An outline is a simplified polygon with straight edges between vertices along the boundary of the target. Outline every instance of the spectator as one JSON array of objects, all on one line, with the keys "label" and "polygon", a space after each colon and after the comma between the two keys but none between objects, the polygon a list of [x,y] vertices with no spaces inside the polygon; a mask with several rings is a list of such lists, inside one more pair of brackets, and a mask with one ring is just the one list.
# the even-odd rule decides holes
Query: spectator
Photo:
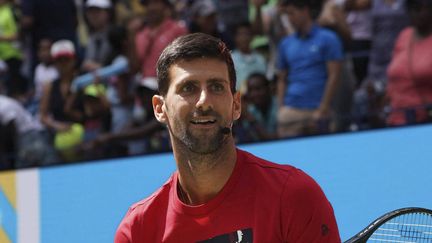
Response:
[{"label": "spectator", "polygon": [[85,5],[86,7],[86,14],[91,32],[89,38],[85,51],[85,55],[82,67],[83,72],[90,72],[102,67],[108,64],[112,49],[108,39],[108,32],[110,25],[110,12],[112,6],[110,0],[88,0]]},{"label": "spectator", "polygon": [[171,18],[171,4],[169,0],[147,0],[142,2],[146,8],[146,25],[141,31],[137,33],[135,40],[135,46],[136,50],[134,59],[135,67],[141,70],[142,78],[153,84],[153,86],[157,87],[156,76],[156,69],[155,69],[157,60],[163,49],[172,41],[176,38],[187,33],[186,26],[181,22],[177,22]]},{"label": "spectator", "polygon": [[241,23],[247,22],[249,19],[249,0],[216,0],[218,12],[218,16],[221,21],[222,27],[230,36],[234,36],[235,32],[235,28]]},{"label": "spectator", "polygon": [[188,26],[190,33],[194,33],[199,32],[208,34],[216,37],[222,40],[227,44],[230,49],[234,49],[234,44],[231,35],[225,31],[221,30],[218,19],[217,10],[216,6],[212,0],[196,0],[193,4],[191,8],[191,14],[190,21]]},{"label": "spectator", "polygon": [[71,40],[77,47],[77,10],[74,0],[63,0],[59,1],[45,0],[21,0],[21,7],[22,12],[21,23],[22,28],[30,34],[31,40],[30,50],[31,54],[31,63],[32,71],[38,62],[37,57],[38,44],[40,43],[41,39],[48,38],[54,42],[63,39]]},{"label": "spectator", "polygon": [[432,17],[432,2],[423,0],[407,0],[407,8],[409,12],[412,26],[404,29],[401,33],[396,41],[392,59],[388,69],[388,74],[389,82],[387,88],[387,94],[390,100],[391,112],[387,120],[389,125],[400,125],[432,121]]},{"label": "spectator", "polygon": [[93,146],[97,147],[97,145],[107,145],[113,147],[122,146],[123,142],[128,142],[128,154],[131,155],[147,153],[158,151],[163,151],[169,149],[169,142],[168,135],[165,128],[157,121],[153,115],[153,109],[151,100],[152,96],[156,94],[156,92],[152,86],[148,87],[146,82],[141,85],[136,88],[136,100],[133,113],[132,118],[128,126],[125,126],[122,130],[115,133],[108,133],[98,137],[94,142]]},{"label": "spectator", "polygon": [[[371,10],[360,7],[355,6],[357,0],[345,0],[344,3],[344,7],[347,13],[346,21],[350,27],[352,40],[348,46],[349,50],[352,60],[353,66],[353,70],[356,80],[356,87],[359,88],[366,77],[368,72],[368,67],[370,51],[371,47],[372,31],[372,23]],[[359,2],[359,4],[370,4],[372,1],[362,1],[364,2]]]},{"label": "spectator", "polygon": [[268,140],[277,138],[277,100],[273,95],[270,81],[261,73],[253,73],[248,78],[246,82],[247,91],[242,102],[242,113],[241,117],[234,128],[235,137],[238,142],[253,142]]},{"label": "spectator", "polygon": [[[252,24],[255,33],[263,36],[256,37],[252,42],[254,44],[258,42],[268,43],[268,64],[266,76],[272,81],[276,75],[276,71],[275,69],[277,57],[278,45],[281,39],[288,35],[293,33],[294,31],[293,27],[289,20],[288,16],[284,10],[281,0],[268,1],[266,0],[253,0],[252,2],[255,9],[255,17]],[[267,1],[268,3],[264,5]]]},{"label": "spectator", "polygon": [[[84,131],[83,142],[91,141],[98,137],[99,135],[110,131],[111,123],[111,118],[110,105],[106,97],[106,90],[105,86],[97,81],[98,77],[96,77],[95,82],[78,91],[77,93],[73,93],[65,108],[66,112],[73,113],[83,118],[79,121],[82,123]],[[104,148],[98,148],[94,147],[85,153],[78,159],[82,159],[86,160],[103,158],[108,151]],[[81,146],[78,146],[76,153],[80,153]],[[81,106],[77,106],[74,104],[82,104]]]},{"label": "spectator", "polygon": [[236,49],[232,52],[232,56],[234,64],[236,68],[237,81],[237,85],[236,89],[241,91],[243,93],[245,92],[246,80],[251,73],[259,73],[266,74],[266,61],[264,57],[259,53],[251,49],[250,45],[253,38],[253,33],[251,25],[248,23],[243,23],[238,26],[235,32],[235,39]]},{"label": "spectator", "polygon": [[33,118],[31,114],[16,100],[6,96],[0,95],[0,126],[4,129],[1,138],[0,147],[7,148],[7,150],[1,151],[2,156],[9,155],[6,159],[8,164],[1,164],[0,167],[2,169],[23,168],[27,167],[54,164],[59,162],[51,143],[47,132],[39,122]]},{"label": "spectator", "polygon": [[[315,20],[321,8],[314,1],[292,0],[285,0],[284,4],[291,22],[296,30],[296,33],[284,38],[281,42],[279,49],[278,67],[280,70],[277,91],[278,103],[280,107],[278,117],[278,132],[280,137],[295,136],[313,133],[310,122],[324,121],[330,117],[331,113],[331,109],[330,105],[336,89],[337,89],[340,77],[342,54],[342,46],[338,37],[332,32],[316,25]],[[327,129],[326,125],[323,129]]]},{"label": "spectator", "polygon": [[50,51],[52,43],[50,39],[41,39],[38,46],[38,58],[41,62],[36,66],[34,79],[35,87],[35,92],[34,97],[37,102],[41,99],[44,86],[48,83],[50,83],[58,78],[58,72],[53,63],[53,60],[51,56]]},{"label": "spectator", "polygon": [[[355,79],[352,70],[351,60],[345,56],[342,61],[340,82],[334,94],[332,101],[332,108],[333,112],[332,123],[332,131],[336,131],[338,132],[347,130],[351,123],[352,103],[355,86]],[[335,0],[326,0],[324,3],[323,9],[320,14],[317,21],[319,25],[334,31],[338,36],[342,42],[345,50],[351,42],[351,31],[346,19],[346,15],[342,6],[341,3]]]},{"label": "spectator", "polygon": [[51,55],[54,61],[54,63],[59,73],[59,77],[51,83],[48,83],[44,88],[40,106],[40,114],[42,123],[54,134],[55,146],[62,154],[64,160],[76,160],[71,150],[75,146],[82,141],[84,129],[78,122],[82,120],[83,117],[79,114],[70,113],[66,112],[66,104],[71,98],[71,92],[70,92],[72,80],[74,79],[76,71],[75,67],[76,63],[76,55],[74,46],[72,42],[68,40],[59,40],[52,45],[51,50]]},{"label": "spectator", "polygon": [[20,78],[21,74],[20,70],[22,62],[22,55],[21,51],[18,46],[18,37],[19,35],[18,28],[12,8],[11,0],[0,0],[0,60],[4,61],[7,65],[6,90],[8,95],[14,95],[21,90],[26,89],[27,85],[24,81],[25,79]]},{"label": "spectator", "polygon": [[352,10],[365,10],[370,9],[372,18],[372,33],[371,48],[367,76],[361,87],[357,89],[354,95],[354,117],[356,117],[356,126],[362,129],[384,126],[385,122],[383,111],[385,102],[384,98],[387,82],[387,76],[386,71],[391,58],[391,53],[394,47],[395,41],[401,30],[405,28],[409,22],[405,7],[405,0],[353,0],[352,5]]}]

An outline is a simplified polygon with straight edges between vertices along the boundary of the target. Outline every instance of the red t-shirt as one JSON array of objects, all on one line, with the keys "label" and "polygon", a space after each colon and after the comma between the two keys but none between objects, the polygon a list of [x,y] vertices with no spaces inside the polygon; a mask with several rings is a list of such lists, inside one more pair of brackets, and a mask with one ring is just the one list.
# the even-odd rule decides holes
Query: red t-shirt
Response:
[{"label": "red t-shirt", "polygon": [[137,34],[135,38],[137,55],[142,64],[141,69],[141,73],[143,77],[156,77],[156,67],[157,61],[160,55],[165,48],[167,46],[174,40],[178,37],[187,34],[187,29],[185,25],[180,22],[175,21],[170,19],[166,19],[157,29],[151,29],[147,27]]},{"label": "red t-shirt", "polygon": [[290,242],[303,243],[324,242],[329,243],[340,242],[338,230],[332,207],[317,183],[310,177],[300,170],[288,165],[279,165],[260,159],[249,153],[238,150],[237,155],[237,162],[233,172],[226,184],[218,195],[206,204],[195,206],[189,206],[181,202],[177,195],[178,172],[173,174],[166,184],[149,197],[133,205],[129,210],[119,226],[115,238],[115,243],[144,242],[255,242],[263,243],[273,242]]},{"label": "red t-shirt", "polygon": [[408,27],[401,32],[396,42],[393,53],[392,59],[387,71],[388,77],[388,81],[387,94],[390,99],[391,108],[394,109],[390,114],[387,122],[392,125],[402,125],[406,123],[406,114],[403,109],[406,108],[416,108],[416,122],[424,122],[427,118],[426,108],[421,105],[432,104],[432,35],[421,40],[413,41],[414,28]]}]

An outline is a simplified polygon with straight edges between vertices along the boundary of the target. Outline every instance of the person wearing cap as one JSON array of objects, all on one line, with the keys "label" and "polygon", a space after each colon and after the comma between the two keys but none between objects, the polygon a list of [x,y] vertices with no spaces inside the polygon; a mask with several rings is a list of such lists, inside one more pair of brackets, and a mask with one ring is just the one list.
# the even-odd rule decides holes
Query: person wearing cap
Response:
[{"label": "person wearing cap", "polygon": [[188,28],[191,33],[195,33],[199,32],[208,34],[216,37],[220,39],[225,42],[230,49],[234,49],[234,43],[231,36],[226,31],[219,28],[219,22],[217,10],[216,6],[212,0],[199,0],[195,1],[191,7],[190,21],[188,24]]},{"label": "person wearing cap", "polygon": [[110,12],[112,8],[111,0],[88,0],[85,5],[85,12],[88,22],[90,33],[88,42],[85,48],[85,52],[84,59],[81,69],[85,72],[90,72],[109,64],[109,59],[111,55],[112,49],[108,37],[108,32],[111,25],[110,20]]},{"label": "person wearing cap", "polygon": [[70,101],[72,94],[70,90],[71,84],[76,74],[76,52],[73,43],[69,40],[60,40],[53,43],[50,51],[54,64],[58,71],[59,77],[51,83],[47,83],[44,87],[40,105],[40,117],[43,124],[55,134],[59,134],[63,132],[67,132],[71,129],[74,122],[78,122],[83,118],[76,114],[66,111],[66,104]]},{"label": "person wearing cap", "polygon": [[132,63],[133,71],[141,71],[142,77],[156,84],[156,63],[159,56],[163,49],[172,41],[176,38],[187,33],[187,29],[184,23],[172,19],[171,15],[171,10],[172,6],[169,0],[147,0],[140,2],[146,7],[146,24],[144,28],[136,34],[134,46],[135,46],[135,51],[131,53],[132,55]]}]

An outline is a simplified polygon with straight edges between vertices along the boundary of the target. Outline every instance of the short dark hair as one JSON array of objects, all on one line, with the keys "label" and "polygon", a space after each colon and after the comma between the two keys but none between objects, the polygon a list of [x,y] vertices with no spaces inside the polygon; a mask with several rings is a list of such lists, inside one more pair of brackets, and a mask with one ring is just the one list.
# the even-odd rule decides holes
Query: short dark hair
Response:
[{"label": "short dark hair", "polygon": [[235,93],[236,79],[236,73],[230,51],[224,42],[217,38],[207,34],[201,33],[194,33],[179,37],[166,47],[160,56],[157,63],[157,72],[158,88],[159,94],[165,96],[168,91],[170,81],[169,72],[169,68],[175,63],[183,60],[188,61],[201,58],[214,58],[225,62],[227,66],[231,89],[232,93]]},{"label": "short dark hair", "polygon": [[315,19],[320,15],[322,8],[323,4],[323,0],[282,0],[281,3],[282,6],[293,6],[297,8],[308,8],[311,14],[312,19],[316,20]]}]

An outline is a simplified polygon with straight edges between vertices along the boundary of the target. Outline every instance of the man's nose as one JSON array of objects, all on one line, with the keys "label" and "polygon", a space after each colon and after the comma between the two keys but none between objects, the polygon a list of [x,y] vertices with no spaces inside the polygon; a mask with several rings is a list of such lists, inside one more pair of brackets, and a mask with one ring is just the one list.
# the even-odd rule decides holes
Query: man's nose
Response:
[{"label": "man's nose", "polygon": [[206,89],[202,89],[199,95],[198,102],[197,100],[196,107],[199,108],[204,111],[208,110],[211,108],[212,108],[210,95]]}]

